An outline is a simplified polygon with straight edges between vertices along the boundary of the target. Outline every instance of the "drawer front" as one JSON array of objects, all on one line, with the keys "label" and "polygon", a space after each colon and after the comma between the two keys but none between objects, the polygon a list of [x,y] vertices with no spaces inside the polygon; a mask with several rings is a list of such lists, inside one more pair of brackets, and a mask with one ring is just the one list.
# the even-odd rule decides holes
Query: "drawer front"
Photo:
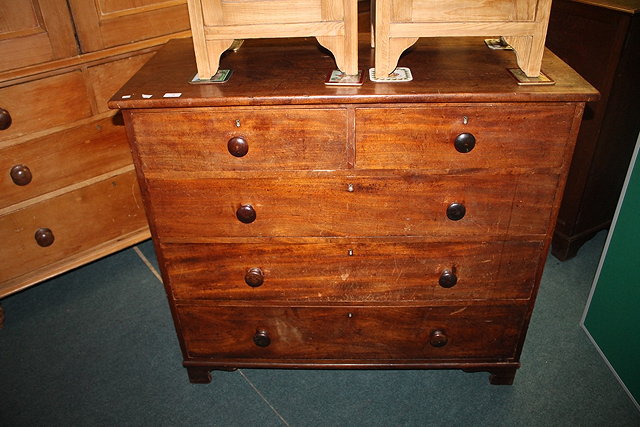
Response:
[{"label": "drawer front", "polygon": [[453,170],[467,168],[557,168],[563,164],[566,144],[570,135],[575,106],[568,104],[554,104],[547,106],[536,104],[483,104],[475,105],[393,108],[360,108],[356,110],[356,167],[366,169],[386,169],[409,168],[414,169]]},{"label": "drawer front", "polygon": [[497,0],[485,1],[465,0],[461,1],[421,0],[392,0],[396,3],[410,3],[412,22],[453,22],[504,21],[531,21],[535,19],[537,1],[529,0]]},{"label": "drawer front", "polygon": [[385,307],[346,306],[338,307],[283,307],[211,306],[179,305],[177,311],[188,358],[207,358],[269,360],[277,359],[298,360],[308,359],[343,360],[365,359],[390,360],[466,360],[479,359],[506,360],[514,357],[526,310],[524,305],[497,306]]},{"label": "drawer front", "polygon": [[[312,236],[385,236],[474,237],[486,239],[490,236],[503,236],[511,231],[544,236],[549,226],[552,202],[558,181],[556,175],[492,176],[470,175],[426,175],[414,174],[382,176],[327,172],[311,174],[281,174],[279,178],[263,178],[246,175],[242,178],[216,179],[146,180],[157,227],[157,236],[164,242],[211,242],[220,237],[283,236],[291,237]],[[254,211],[255,221],[248,223],[242,222],[237,215]],[[512,217],[518,220],[511,225]]]},{"label": "drawer front", "polygon": [[[225,25],[268,24],[272,25],[292,23],[310,23],[322,20],[325,0],[297,0],[294,8],[289,0],[245,0],[241,1],[227,0],[221,0],[219,8],[203,7],[205,25],[212,25],[221,24]],[[330,12],[334,15],[342,16],[342,2],[332,2]],[[335,12],[333,8],[340,8]]]},{"label": "drawer front", "polygon": [[308,243],[234,243],[162,245],[161,250],[174,298],[180,300],[207,299],[223,301],[317,302],[348,302],[353,303],[442,300],[495,299],[526,299],[530,297],[541,256],[542,243],[538,242],[448,243],[354,241],[336,238],[334,242]]},{"label": "drawer front", "polygon": [[111,117],[92,123],[35,139],[22,144],[14,145],[0,151],[0,170],[5,171],[0,177],[0,208],[5,207],[66,186],[78,183],[104,173],[130,165],[132,161],[124,127],[114,125]]},{"label": "drawer front", "polygon": [[[0,283],[5,281],[95,247],[123,235],[146,227],[146,220],[136,180],[135,173],[131,172],[102,181],[36,204],[0,217],[0,257],[3,261],[0,265]],[[36,230],[49,228],[53,236],[53,243],[48,246],[40,246],[35,239]],[[40,239],[46,244],[50,240],[46,235]]]},{"label": "drawer front", "polygon": [[92,113],[86,86],[81,71],[75,71],[69,73],[20,84],[0,89],[0,108],[7,110],[11,117],[11,124],[6,130],[0,130],[0,141],[11,139],[73,122],[81,119],[90,117]]},{"label": "drawer front", "polygon": [[347,165],[347,115],[344,109],[226,109],[222,111],[201,111],[162,113],[131,112],[130,117],[134,131],[137,151],[146,172],[170,172],[190,171],[286,169],[345,169]]}]

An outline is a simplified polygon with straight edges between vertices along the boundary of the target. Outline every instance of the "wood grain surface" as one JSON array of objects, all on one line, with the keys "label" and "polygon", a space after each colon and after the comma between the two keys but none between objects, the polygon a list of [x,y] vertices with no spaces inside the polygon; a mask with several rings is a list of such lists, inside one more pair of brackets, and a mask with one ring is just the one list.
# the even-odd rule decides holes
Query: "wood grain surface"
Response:
[{"label": "wood grain surface", "polygon": [[[231,360],[236,359],[288,360],[321,358],[330,361],[369,359],[391,360],[395,359],[468,360],[476,359],[510,361],[514,359],[516,345],[521,333],[524,316],[523,305],[498,306],[393,307],[342,306],[306,307],[289,306],[275,307],[248,307],[238,306],[220,307],[204,305],[179,305],[178,316],[182,324],[188,356]],[[252,339],[257,330],[265,330],[271,338],[271,344],[263,348],[255,345]],[[447,345],[435,347],[429,343],[431,333],[437,330],[443,331],[448,337]],[[482,324],[482,334],[477,331],[478,324]]]},{"label": "wood grain surface", "polygon": [[[557,175],[498,176],[494,175],[430,175],[408,172],[402,173],[293,172],[270,177],[248,174],[234,178],[148,179],[146,184],[157,226],[157,237],[163,242],[211,242],[220,237],[276,237],[401,236],[413,236],[481,239],[503,237],[510,233],[543,239],[551,220],[551,208],[558,182]],[[257,219],[248,225],[236,219],[236,210],[244,205],[251,205],[257,213]],[[458,221],[447,218],[447,207],[453,203],[463,203],[467,214]]]},{"label": "wood grain surface", "polygon": [[[414,80],[408,83],[366,83],[360,87],[331,87],[323,84],[324,74],[333,67],[329,56],[308,39],[285,41],[257,41],[223,57],[223,64],[234,70],[230,81],[222,84],[189,85],[194,69],[193,52],[188,40],[171,42],[111,99],[110,106],[125,108],[124,116],[166,290],[191,382],[209,382],[209,369],[232,369],[238,367],[385,368],[454,368],[491,371],[493,384],[512,384],[541,276],[585,101],[598,96],[594,89],[548,51],[544,69],[557,81],[554,86],[519,87],[506,69],[515,66],[513,52],[489,51],[479,39],[444,39],[421,42],[401,60],[412,68]],[[372,65],[371,51],[361,44],[361,64]]]},{"label": "wood grain surface", "polygon": [[[193,107],[214,106],[250,106],[269,105],[365,103],[468,102],[585,101],[597,98],[597,91],[576,73],[549,51],[544,52],[543,71],[557,83],[551,86],[520,86],[506,69],[517,67],[514,52],[489,50],[480,38],[438,38],[420,40],[416,46],[402,58],[399,65],[413,69],[413,81],[407,84],[366,82],[360,87],[333,87],[324,85],[325,76],[335,68],[332,58],[311,39],[247,40],[239,52],[228,52],[222,57],[221,68],[233,70],[233,76],[225,84],[189,85],[197,71],[191,41],[186,39],[173,40],[153,58],[122,88],[112,98],[109,105],[113,108]],[[373,50],[368,47],[368,40],[360,39],[360,69],[367,70],[373,66]],[[179,98],[164,98],[164,93],[181,93]],[[141,94],[153,96],[144,99]]]},{"label": "wood grain surface", "polygon": [[[539,261],[541,242],[484,242],[472,243],[426,242],[421,239],[398,239],[392,240],[339,238],[320,241],[308,239],[243,243],[162,245],[173,296],[179,300],[209,299],[224,302],[242,301],[248,304],[344,302],[359,303],[417,301],[489,300],[526,299],[530,297],[534,282],[534,267]],[[259,287],[250,287],[245,280],[246,272],[252,268],[260,268],[265,280]],[[448,269],[457,276],[457,283],[447,289],[439,284],[440,277]]]}]

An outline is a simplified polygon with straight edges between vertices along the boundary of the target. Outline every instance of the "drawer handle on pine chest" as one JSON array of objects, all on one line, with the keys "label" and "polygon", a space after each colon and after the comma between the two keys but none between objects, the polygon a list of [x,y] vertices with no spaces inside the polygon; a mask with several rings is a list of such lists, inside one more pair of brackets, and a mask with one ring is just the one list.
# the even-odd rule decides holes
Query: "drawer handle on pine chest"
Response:
[{"label": "drawer handle on pine chest", "polygon": [[266,347],[270,345],[271,341],[267,331],[265,330],[257,330],[253,337],[253,340],[256,345],[260,347]]},{"label": "drawer handle on pine chest", "polygon": [[264,274],[260,268],[251,268],[247,270],[245,276],[245,280],[246,284],[252,287],[257,287],[261,286],[264,282]]},{"label": "drawer handle on pine chest", "polygon": [[461,220],[465,216],[466,212],[466,209],[463,203],[452,203],[447,207],[446,214],[450,220],[455,221]]},{"label": "drawer handle on pine chest", "polygon": [[35,233],[34,237],[38,245],[42,247],[48,247],[54,243],[55,238],[51,229],[47,228],[39,228]]},{"label": "drawer handle on pine chest", "polygon": [[435,330],[431,332],[429,341],[432,346],[435,347],[441,347],[445,346],[448,342],[448,338],[444,331],[440,330]]},{"label": "drawer handle on pine chest", "polygon": [[10,173],[11,178],[14,183],[19,186],[24,186],[28,184],[32,181],[32,174],[29,168],[25,165],[16,165],[11,168]]},{"label": "drawer handle on pine chest", "polygon": [[439,280],[439,285],[444,288],[450,288],[456,285],[458,279],[457,276],[454,271],[453,271],[449,269],[445,269],[441,274]]},{"label": "drawer handle on pine chest", "polygon": [[476,144],[476,140],[473,134],[469,133],[462,133],[457,136],[454,141],[454,145],[457,151],[461,153],[467,153],[473,150]]},{"label": "drawer handle on pine chest", "polygon": [[229,153],[236,157],[241,157],[245,156],[248,152],[249,148],[248,142],[242,137],[232,137],[228,142],[227,146]]},{"label": "drawer handle on pine chest", "polygon": [[0,130],[5,130],[9,128],[10,127],[12,123],[12,119],[10,113],[6,110],[2,108],[0,108]]},{"label": "drawer handle on pine chest", "polygon": [[254,222],[256,218],[256,212],[254,208],[250,205],[243,205],[237,209],[236,214],[237,219],[243,223],[248,224]]}]

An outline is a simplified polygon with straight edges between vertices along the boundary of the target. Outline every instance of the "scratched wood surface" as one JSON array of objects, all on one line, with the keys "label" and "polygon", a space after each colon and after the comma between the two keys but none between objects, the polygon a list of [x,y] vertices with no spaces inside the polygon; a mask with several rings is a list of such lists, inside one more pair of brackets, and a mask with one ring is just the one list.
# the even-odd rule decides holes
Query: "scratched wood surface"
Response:
[{"label": "scratched wood surface", "polygon": [[[529,299],[536,278],[530,265],[540,262],[541,242],[507,242],[499,241],[451,244],[442,242],[426,242],[422,239],[408,238],[390,239],[380,243],[378,239],[341,239],[275,241],[243,243],[217,242],[211,245],[185,244],[162,245],[167,267],[172,273],[171,287],[174,297],[179,300],[193,300],[206,299],[230,303],[241,301],[249,305],[272,304],[334,302],[366,303],[375,302],[406,302],[427,301],[431,304],[440,301]],[[259,268],[265,280],[259,287],[247,286],[245,274],[252,268]],[[439,285],[440,277],[447,269],[456,275],[457,283],[448,289]]]},{"label": "scratched wood surface", "polygon": [[[559,178],[555,174],[500,175],[431,175],[415,173],[394,173],[382,174],[347,172],[315,172],[283,173],[268,176],[248,173],[231,178],[204,177],[187,179],[163,179],[147,178],[146,183],[157,226],[157,238],[163,242],[212,242],[218,237],[227,237],[400,236],[422,236],[426,238],[455,238],[478,239],[505,237],[510,232],[541,239],[545,236],[551,220],[551,209]],[[256,220],[248,225],[236,220],[236,212],[242,206],[251,206],[256,212]],[[466,214],[460,221],[447,218],[447,208],[453,203],[465,204]]]},{"label": "scratched wood surface", "polygon": [[[306,359],[324,359],[325,363],[335,360],[356,360],[361,358],[394,359],[413,359],[434,361],[483,359],[488,360],[512,360],[521,333],[525,310],[522,305],[490,307],[485,306],[405,307],[369,307],[363,306],[327,307],[226,307],[186,305],[178,307],[178,317],[182,324],[189,357],[221,358],[228,361],[247,359],[268,361]],[[272,343],[263,349],[246,339],[255,333],[257,327],[270,331]],[[429,346],[430,335],[434,330],[445,329],[451,338],[444,347]],[[478,324],[482,324],[482,333],[478,333]]]}]

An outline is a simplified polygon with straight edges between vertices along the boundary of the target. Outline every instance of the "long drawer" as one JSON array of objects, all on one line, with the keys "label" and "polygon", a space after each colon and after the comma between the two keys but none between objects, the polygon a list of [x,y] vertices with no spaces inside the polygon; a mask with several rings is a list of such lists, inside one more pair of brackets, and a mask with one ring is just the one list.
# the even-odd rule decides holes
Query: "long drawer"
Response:
[{"label": "long drawer", "polygon": [[91,178],[130,165],[132,161],[124,127],[114,125],[112,116],[97,121],[32,140],[0,150],[0,169],[7,172],[0,180],[0,208],[8,206]]},{"label": "long drawer", "polygon": [[267,2],[260,0],[252,0],[234,1],[222,0],[214,13],[210,12],[211,16],[207,13],[209,8],[203,8],[205,22],[219,22],[223,25],[245,25],[249,22],[254,25],[263,24],[274,24],[274,18],[280,24],[307,22],[314,23],[322,20],[327,14],[337,20],[342,18],[344,14],[342,2],[331,3],[330,10],[323,2],[315,0],[297,0],[294,8],[288,0],[271,0]]},{"label": "long drawer", "polygon": [[366,169],[413,169],[454,170],[464,168],[502,169],[509,168],[556,168],[562,165],[567,141],[571,133],[571,121],[566,119],[572,115],[576,105],[554,103],[549,105],[531,104],[498,104],[446,105],[394,108],[356,108],[356,167]]},{"label": "long drawer", "polygon": [[104,180],[0,216],[0,257],[3,261],[0,265],[0,284],[5,281],[92,248],[126,234],[146,228],[146,219],[134,171]]},{"label": "long drawer", "polygon": [[533,21],[536,17],[536,2],[524,0],[493,0],[489,2],[464,1],[452,2],[436,0],[413,0],[401,2],[406,8],[412,22],[457,22],[470,23],[500,21],[514,22],[525,21]]},{"label": "long drawer", "polygon": [[7,87],[0,89],[0,107],[6,110],[13,121],[8,129],[0,131],[0,146],[2,141],[31,134],[32,133],[67,124],[91,116],[92,112],[88,94],[87,87],[80,71],[73,71],[68,73]]},{"label": "long drawer", "polygon": [[268,109],[227,109],[223,112],[215,110],[163,113],[133,112],[129,113],[136,142],[136,148],[145,172],[164,172],[233,170],[298,169],[347,169],[347,113],[345,109],[298,109],[292,108]]},{"label": "long drawer", "polygon": [[173,297],[179,300],[207,299],[223,301],[315,302],[339,302],[362,303],[375,302],[492,299],[526,299],[530,297],[541,256],[542,243],[538,242],[429,243],[408,239],[393,242],[370,239],[357,240],[338,238],[320,242],[295,242],[190,244],[161,245],[161,250]]},{"label": "long drawer", "polygon": [[385,360],[403,359],[422,360],[494,360],[507,361],[514,357],[527,309],[526,305],[412,307],[392,306],[377,307],[359,306],[288,307],[282,306],[239,306],[177,305],[177,314],[187,355],[191,358],[214,358],[230,360],[297,360],[311,359],[340,360],[370,359]]},{"label": "long drawer", "polygon": [[508,233],[544,236],[548,230],[558,177],[554,175],[429,175],[413,173],[382,174],[319,172],[281,174],[266,178],[261,175],[242,174],[235,178],[216,179],[212,178],[170,180],[148,178],[147,183],[158,236],[162,242],[213,242],[216,237],[299,236],[372,236],[478,237],[504,236]]}]

